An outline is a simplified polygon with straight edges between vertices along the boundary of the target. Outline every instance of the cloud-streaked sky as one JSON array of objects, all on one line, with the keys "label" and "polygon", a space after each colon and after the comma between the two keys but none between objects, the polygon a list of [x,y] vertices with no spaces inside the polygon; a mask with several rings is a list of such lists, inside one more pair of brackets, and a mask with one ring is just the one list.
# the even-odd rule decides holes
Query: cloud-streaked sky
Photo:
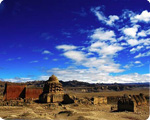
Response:
[{"label": "cloud-streaked sky", "polygon": [[149,1],[145,0],[121,0],[66,0],[3,0],[0,5],[0,80],[5,81],[21,82],[35,80],[47,80],[51,74],[55,74],[60,79],[65,81],[72,80],[77,80],[94,83],[112,83],[117,82],[121,83],[138,82],[148,82],[150,77],[149,71],[150,57],[150,5]]}]

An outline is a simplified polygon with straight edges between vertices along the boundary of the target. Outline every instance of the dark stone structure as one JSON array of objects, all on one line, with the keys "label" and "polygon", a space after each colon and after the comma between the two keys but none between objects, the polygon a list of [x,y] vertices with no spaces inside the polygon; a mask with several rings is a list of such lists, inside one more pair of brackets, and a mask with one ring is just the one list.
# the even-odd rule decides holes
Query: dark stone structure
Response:
[{"label": "dark stone structure", "polygon": [[73,97],[69,96],[71,95],[66,94],[63,96],[63,100],[62,103],[65,104],[69,104],[74,103],[74,101]]},{"label": "dark stone structure", "polygon": [[135,101],[134,101],[130,98],[128,96],[124,96],[119,100],[118,101],[118,111],[128,111],[135,112],[136,110],[136,105]]},{"label": "dark stone structure", "polygon": [[26,84],[14,83],[7,83],[6,82],[4,91],[3,96],[4,94],[3,99],[3,100],[7,100],[5,101],[12,100],[16,100],[21,98],[24,99],[35,99],[39,98],[39,96],[43,91],[42,89],[32,88],[27,88],[27,85]]},{"label": "dark stone structure", "polygon": [[129,95],[129,96],[126,94],[118,100],[118,111],[130,111],[135,112],[136,111],[136,107],[139,106],[147,104],[147,101],[144,95],[145,94],[140,93],[139,95]]},{"label": "dark stone structure", "polygon": [[48,79],[50,80],[46,81],[43,89],[43,93],[40,95],[39,99],[41,102],[48,103],[62,102],[63,101],[63,97],[64,93],[63,90],[62,85],[59,81],[57,77],[54,75],[53,75]]}]

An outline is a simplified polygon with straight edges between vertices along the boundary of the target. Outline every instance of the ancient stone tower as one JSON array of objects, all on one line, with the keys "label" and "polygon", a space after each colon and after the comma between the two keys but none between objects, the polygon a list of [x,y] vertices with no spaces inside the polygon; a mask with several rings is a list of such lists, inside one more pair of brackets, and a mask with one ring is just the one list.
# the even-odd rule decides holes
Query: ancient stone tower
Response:
[{"label": "ancient stone tower", "polygon": [[55,75],[51,75],[53,76],[49,77],[49,80],[45,82],[43,90],[43,93],[39,96],[39,100],[42,102],[49,103],[59,102],[63,101],[63,97],[64,93],[63,90],[62,85],[59,81],[57,77]]}]

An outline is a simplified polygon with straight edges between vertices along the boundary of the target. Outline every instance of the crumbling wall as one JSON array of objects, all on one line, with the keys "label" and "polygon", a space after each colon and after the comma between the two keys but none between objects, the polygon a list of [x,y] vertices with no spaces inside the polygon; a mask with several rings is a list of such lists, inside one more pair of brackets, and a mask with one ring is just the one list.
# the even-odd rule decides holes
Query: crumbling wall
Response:
[{"label": "crumbling wall", "polygon": [[107,103],[110,104],[117,104],[118,100],[122,97],[120,96],[108,96],[107,99]]},{"label": "crumbling wall", "polygon": [[6,83],[4,93],[4,100],[13,100],[21,98],[24,98],[25,92],[24,94],[26,85],[24,84],[18,84]]},{"label": "crumbling wall", "polygon": [[40,95],[43,91],[43,89],[39,88],[25,88],[25,99],[35,99],[39,98]]},{"label": "crumbling wall", "polygon": [[147,101],[144,94],[140,93],[139,95],[135,95],[131,96],[132,100],[136,102],[136,105],[140,106],[141,105],[147,104]]},{"label": "crumbling wall", "polygon": [[63,96],[63,100],[62,103],[65,104],[69,104],[74,103],[74,100],[70,95],[66,94]]},{"label": "crumbling wall", "polygon": [[39,101],[45,103],[51,103],[62,102],[63,100],[63,95],[65,94],[56,94],[48,93],[44,94],[42,93],[39,97]]},{"label": "crumbling wall", "polygon": [[58,102],[62,102],[63,100],[63,94],[56,94],[52,95],[52,101],[53,103]]},{"label": "crumbling wall", "polygon": [[118,101],[118,111],[126,111],[124,110],[129,111],[135,112],[136,111],[136,107],[142,105],[147,104],[146,98],[145,98],[144,94],[140,93],[139,95],[131,95],[127,96],[129,95],[125,95],[120,99]]},{"label": "crumbling wall", "polygon": [[94,105],[101,104],[107,104],[107,97],[106,97],[100,96],[102,97],[94,97],[91,99]]},{"label": "crumbling wall", "polygon": [[42,92],[43,90],[39,88],[27,88],[26,84],[12,83],[6,83],[5,86],[5,88],[3,96],[3,100],[7,100],[5,101],[11,100],[15,100],[21,98],[30,99],[34,99],[39,98],[39,96]]},{"label": "crumbling wall", "polygon": [[136,110],[136,106],[135,102],[130,99],[126,99],[122,98],[124,99],[118,101],[118,111],[128,111],[135,112]]}]

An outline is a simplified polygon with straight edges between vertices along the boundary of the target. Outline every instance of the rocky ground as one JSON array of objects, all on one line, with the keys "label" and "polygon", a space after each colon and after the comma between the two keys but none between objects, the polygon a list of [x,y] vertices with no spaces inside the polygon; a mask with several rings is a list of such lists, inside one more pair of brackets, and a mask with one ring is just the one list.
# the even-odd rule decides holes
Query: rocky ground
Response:
[{"label": "rocky ground", "polygon": [[122,112],[114,112],[110,111],[111,105],[88,105],[78,104],[62,105],[54,105],[56,104],[51,105],[45,104],[34,103],[26,106],[0,106],[0,117],[4,119],[42,119],[61,120],[145,120],[148,118],[149,114],[149,105],[139,106],[137,112],[126,112],[128,111]]},{"label": "rocky ground", "polygon": [[[67,105],[63,104],[57,105],[59,104],[43,104],[35,102],[21,106],[0,106],[0,117],[4,119],[42,119],[47,120],[45,119],[56,120],[146,120],[149,116],[149,104],[140,106],[139,105],[136,112],[130,112],[126,111],[122,112],[113,112],[111,111],[111,107],[114,106],[116,107],[117,106],[111,103],[105,105],[105,104],[98,105],[77,103],[69,104]],[[121,95],[121,97],[124,93],[133,94],[138,94],[141,92],[149,96],[149,91],[147,90],[135,90],[137,91],[133,91],[111,92],[89,93],[69,93],[78,97],[79,98],[97,96],[116,96]],[[0,96],[0,100],[2,97],[3,96]]]}]

